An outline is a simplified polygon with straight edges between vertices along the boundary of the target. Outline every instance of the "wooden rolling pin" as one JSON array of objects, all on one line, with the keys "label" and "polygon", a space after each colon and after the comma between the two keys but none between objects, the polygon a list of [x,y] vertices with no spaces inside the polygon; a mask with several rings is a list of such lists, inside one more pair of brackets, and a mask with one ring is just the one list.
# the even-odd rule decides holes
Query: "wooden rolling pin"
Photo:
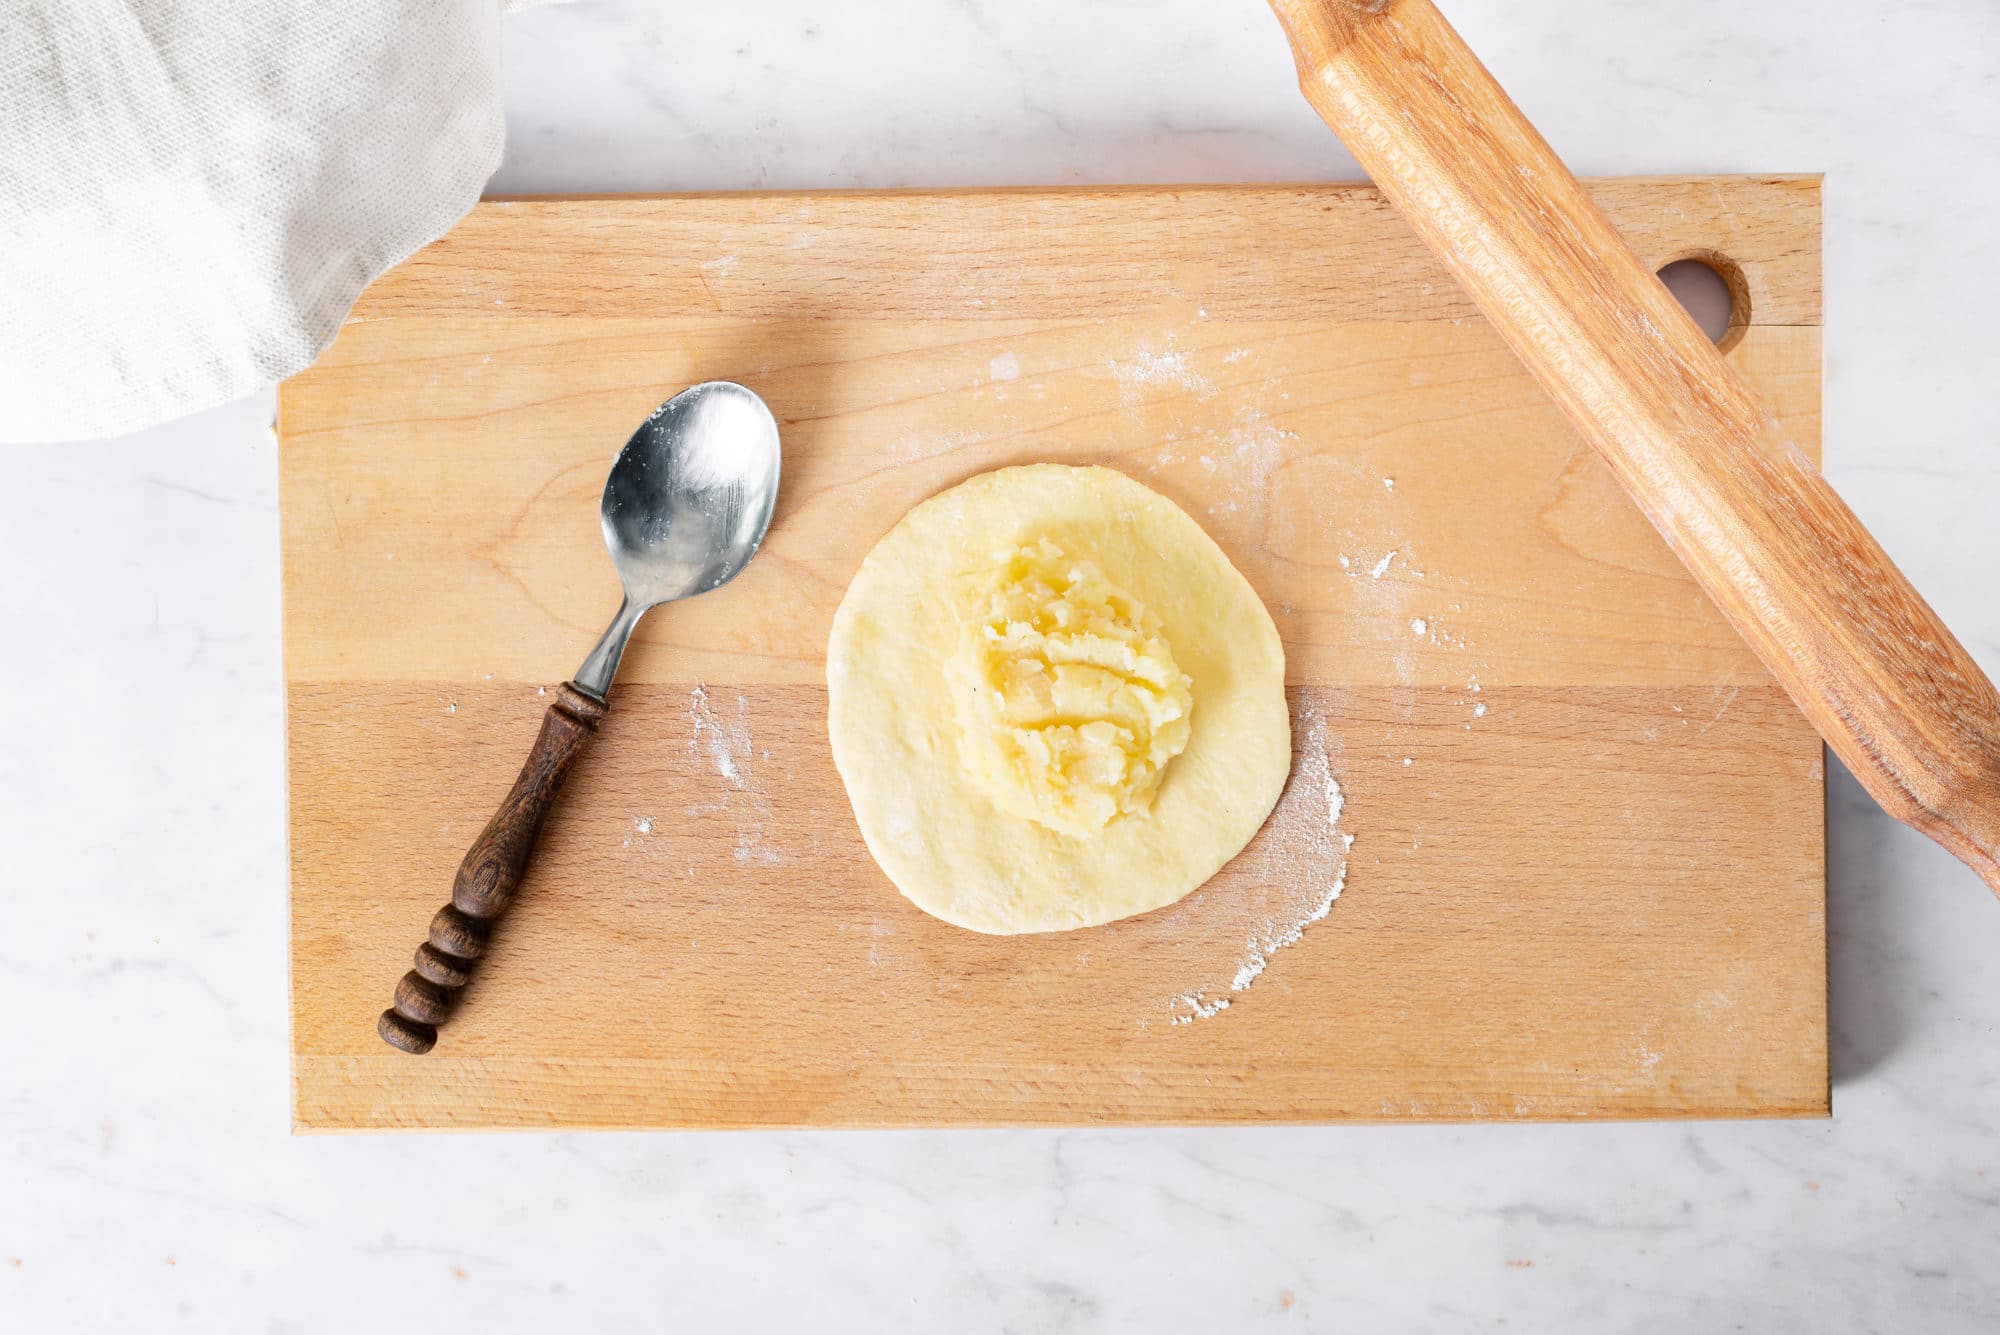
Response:
[{"label": "wooden rolling pin", "polygon": [[2000,697],[1972,659],[1689,316],[1626,242],[1429,0],[1270,0],[1293,45],[1304,95],[1440,259],[1551,396],[1595,446],[1660,533],[1849,769],[1889,813],[1938,841],[2000,892]]}]

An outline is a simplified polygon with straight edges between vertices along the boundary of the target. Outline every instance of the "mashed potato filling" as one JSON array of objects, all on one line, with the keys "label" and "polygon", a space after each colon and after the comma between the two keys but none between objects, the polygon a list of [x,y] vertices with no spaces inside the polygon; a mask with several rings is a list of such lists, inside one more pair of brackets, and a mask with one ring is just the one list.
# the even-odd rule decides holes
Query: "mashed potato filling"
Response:
[{"label": "mashed potato filling", "polygon": [[972,575],[957,650],[943,664],[960,732],[960,760],[974,787],[1000,809],[1065,835],[1090,838],[1118,817],[1147,812],[1168,764],[1188,746],[1193,699],[1191,678],[1179,668],[1157,617],[1088,560],[1073,558],[1046,537],[996,554],[993,566]]}]

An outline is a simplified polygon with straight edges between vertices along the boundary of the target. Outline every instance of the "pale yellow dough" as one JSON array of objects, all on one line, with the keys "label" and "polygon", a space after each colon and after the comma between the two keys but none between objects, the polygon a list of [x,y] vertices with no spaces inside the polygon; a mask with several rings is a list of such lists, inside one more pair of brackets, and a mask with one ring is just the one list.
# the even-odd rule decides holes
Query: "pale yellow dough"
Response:
[{"label": "pale yellow dough", "polygon": [[1001,934],[1062,930],[1105,923],[1173,903],[1206,881],[1256,834],[1283,790],[1291,755],[1282,643],[1259,597],[1203,529],[1168,499],[1113,470],[1040,464],[982,474],[917,506],[867,555],[836,613],[828,650],[829,728],[833,754],[870,852],[903,894],[923,910],[966,929]]}]

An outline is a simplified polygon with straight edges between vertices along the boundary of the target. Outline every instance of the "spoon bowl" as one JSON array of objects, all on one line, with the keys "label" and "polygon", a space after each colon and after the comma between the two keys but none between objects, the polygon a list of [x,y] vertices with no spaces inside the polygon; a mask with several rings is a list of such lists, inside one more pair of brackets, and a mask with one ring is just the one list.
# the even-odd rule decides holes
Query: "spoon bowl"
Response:
[{"label": "spoon bowl", "polygon": [[711,381],[691,387],[662,404],[632,435],[613,464],[599,506],[604,540],[623,584],[624,601],[610,627],[577,674],[575,685],[603,700],[637,619],[653,606],[711,591],[735,577],[754,555],[767,529],[778,492],[781,462],[777,424],[766,404],[750,390],[728,381]]},{"label": "spoon bowl", "polygon": [[717,381],[696,385],[662,404],[633,434],[616,459],[605,486],[599,510],[605,541],[629,598],[649,606],[710,591],[737,575],[760,545],[777,497],[781,458],[776,421],[760,397],[738,384]]}]

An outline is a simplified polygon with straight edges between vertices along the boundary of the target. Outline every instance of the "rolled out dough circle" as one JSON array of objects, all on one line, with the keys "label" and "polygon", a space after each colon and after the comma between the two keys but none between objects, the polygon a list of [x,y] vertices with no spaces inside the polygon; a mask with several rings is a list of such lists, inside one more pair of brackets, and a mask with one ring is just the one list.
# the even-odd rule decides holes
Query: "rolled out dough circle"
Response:
[{"label": "rolled out dough circle", "polygon": [[[833,755],[869,850],[896,887],[920,909],[958,926],[996,935],[1095,926],[1173,903],[1206,881],[1250,841],[1270,813],[1286,782],[1291,754],[1282,642],[1262,601],[1213,540],[1178,505],[1122,474],[1105,468],[1036,464],[981,474],[914,507],[866,556],[835,614],[828,650],[829,730]],[[1188,747],[1169,764],[1148,812],[1117,817],[1094,836],[1074,837],[1000,810],[969,780],[959,761],[959,724],[942,664],[959,643],[963,582],[999,551],[1044,538],[1096,566],[1158,616],[1178,664],[1192,680],[1193,706]]]}]

